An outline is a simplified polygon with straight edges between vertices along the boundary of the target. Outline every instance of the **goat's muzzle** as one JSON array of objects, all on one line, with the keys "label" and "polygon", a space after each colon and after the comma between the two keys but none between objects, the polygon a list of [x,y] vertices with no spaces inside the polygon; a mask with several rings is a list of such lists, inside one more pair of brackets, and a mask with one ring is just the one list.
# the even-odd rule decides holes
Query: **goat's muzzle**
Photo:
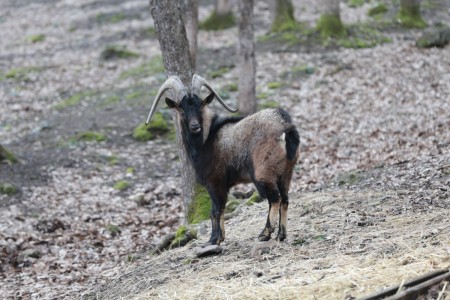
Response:
[{"label": "goat's muzzle", "polygon": [[190,129],[191,133],[196,134],[200,133],[202,129],[200,125],[197,121],[193,122],[190,122],[189,127],[189,131]]}]

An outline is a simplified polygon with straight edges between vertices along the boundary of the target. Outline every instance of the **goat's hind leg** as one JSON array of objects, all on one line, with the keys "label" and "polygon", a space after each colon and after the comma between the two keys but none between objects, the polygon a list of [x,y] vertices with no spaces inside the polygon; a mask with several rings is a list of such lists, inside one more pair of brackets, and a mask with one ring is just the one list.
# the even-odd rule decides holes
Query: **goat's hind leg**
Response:
[{"label": "goat's hind leg", "polygon": [[256,186],[261,196],[268,199],[269,203],[269,210],[265,227],[264,228],[258,237],[259,241],[266,241],[270,240],[272,234],[275,230],[275,226],[280,215],[280,194],[276,188],[267,184],[259,183]]},{"label": "goat's hind leg", "polygon": [[289,202],[288,193],[289,188],[293,170],[293,166],[287,170],[287,172],[284,177],[279,180],[277,184],[279,190],[281,195],[280,216],[280,220],[278,233],[276,239],[278,241],[282,241],[286,239],[287,233],[287,215]]}]

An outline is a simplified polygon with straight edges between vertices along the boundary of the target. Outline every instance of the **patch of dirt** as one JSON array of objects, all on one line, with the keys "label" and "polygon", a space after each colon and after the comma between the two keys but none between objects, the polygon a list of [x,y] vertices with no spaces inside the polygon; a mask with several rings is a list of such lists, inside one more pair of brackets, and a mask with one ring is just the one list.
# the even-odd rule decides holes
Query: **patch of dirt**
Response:
[{"label": "patch of dirt", "polygon": [[[147,1],[10,1],[0,3],[0,28],[4,42],[0,46],[0,143],[18,156],[19,164],[0,164],[0,182],[9,182],[19,188],[19,194],[0,196],[0,294],[8,299],[59,299],[77,296],[107,298],[131,297],[210,298],[294,297],[300,288],[305,297],[359,296],[429,270],[446,267],[449,263],[448,212],[450,177],[450,116],[450,48],[422,50],[415,47],[413,39],[421,33],[414,30],[386,30],[392,42],[368,49],[323,48],[304,51],[309,45],[282,48],[278,43],[257,44],[257,92],[260,105],[275,104],[288,109],[301,131],[301,157],[292,181],[288,240],[258,258],[249,255],[256,236],[263,226],[267,208],[264,202],[251,207],[240,206],[235,216],[227,221],[226,251],[218,256],[199,259],[193,257],[195,247],[208,239],[209,223],[200,225],[198,241],[155,257],[147,255],[164,235],[174,231],[183,220],[178,153],[175,143],[167,137],[144,143],[132,139],[133,128],[144,121],[156,90],[165,76],[158,65],[159,47],[151,28],[152,24]],[[230,104],[235,104],[237,95],[228,85],[237,83],[236,55],[237,27],[219,32],[199,32],[198,73],[208,77],[223,66],[229,68],[210,81]],[[320,14],[315,1],[295,1],[297,20],[313,24]],[[257,37],[265,34],[269,26],[268,4],[257,0],[255,12]],[[139,55],[135,58],[101,60],[102,50],[114,44]],[[450,23],[446,8],[425,8],[426,21]],[[342,5],[344,21],[364,20],[366,6],[356,10]],[[76,140],[77,135],[88,130],[105,134],[106,141],[92,142]],[[213,2],[202,2],[199,14],[204,20],[213,7]],[[126,181],[129,187],[122,191],[113,188],[118,181]],[[281,88],[268,88],[271,82],[281,82]],[[161,106],[164,115],[170,121],[170,112]]]}]

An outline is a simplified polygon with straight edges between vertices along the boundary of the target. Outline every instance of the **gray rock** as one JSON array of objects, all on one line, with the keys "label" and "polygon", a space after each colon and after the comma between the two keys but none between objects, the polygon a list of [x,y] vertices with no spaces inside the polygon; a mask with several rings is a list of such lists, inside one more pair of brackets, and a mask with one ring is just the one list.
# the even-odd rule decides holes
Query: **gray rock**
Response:
[{"label": "gray rock", "polygon": [[204,257],[213,255],[217,255],[222,253],[224,249],[218,245],[207,245],[209,246],[201,247],[200,247],[196,249],[196,253],[197,257]]},{"label": "gray rock", "polygon": [[422,48],[440,47],[444,47],[450,43],[450,28],[445,25],[436,25],[425,30],[421,36],[416,40],[416,46]]}]

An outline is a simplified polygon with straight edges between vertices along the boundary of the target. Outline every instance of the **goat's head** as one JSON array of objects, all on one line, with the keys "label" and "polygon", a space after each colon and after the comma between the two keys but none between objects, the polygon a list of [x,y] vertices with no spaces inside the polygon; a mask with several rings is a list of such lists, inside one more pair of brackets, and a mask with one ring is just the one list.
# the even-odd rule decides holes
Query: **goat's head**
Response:
[{"label": "goat's head", "polygon": [[[189,133],[192,135],[197,135],[201,133],[203,129],[204,108],[215,98],[228,110],[232,112],[238,111],[227,106],[222,99],[206,80],[200,76],[195,74],[192,79],[192,84],[189,94],[188,90],[177,76],[172,76],[167,79],[161,87],[158,92],[147,119],[147,123],[149,122],[156,109],[159,101],[167,90],[171,90],[176,99],[165,98],[166,104],[177,112],[184,132]],[[211,92],[205,99],[201,100],[199,96],[201,87],[204,86]]]}]

